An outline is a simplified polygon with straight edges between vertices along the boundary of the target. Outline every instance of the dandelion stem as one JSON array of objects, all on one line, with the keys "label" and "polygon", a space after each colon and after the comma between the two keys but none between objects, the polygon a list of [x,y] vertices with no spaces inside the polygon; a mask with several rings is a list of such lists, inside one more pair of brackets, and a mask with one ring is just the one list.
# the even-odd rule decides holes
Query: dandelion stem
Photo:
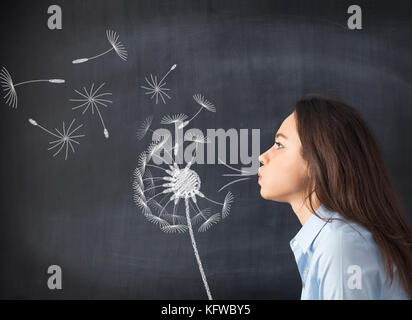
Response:
[{"label": "dandelion stem", "polygon": [[167,200],[169,201],[165,204],[160,212],[158,217],[160,218],[161,217],[163,212],[166,207],[171,201],[172,200]]},{"label": "dandelion stem", "polygon": [[176,208],[177,206],[175,202],[174,205],[173,212],[173,216],[172,220],[173,218],[172,222],[173,220],[173,226],[175,223],[175,218]]},{"label": "dandelion stem", "polygon": [[213,200],[209,198],[204,195],[203,198],[211,202],[216,204],[221,205],[223,206],[224,204]]},{"label": "dandelion stem", "polygon": [[105,54],[106,54],[114,49],[113,47],[104,52],[95,56],[87,58],[89,60],[95,59],[99,57],[104,55]]},{"label": "dandelion stem", "polygon": [[230,185],[231,185],[238,182],[251,179],[250,177],[246,177],[248,178],[243,178],[232,181],[228,183],[219,189],[218,192],[219,192]]},{"label": "dandelion stem", "polygon": [[41,79],[37,80],[31,80],[18,83],[12,85],[15,87],[17,87],[17,86],[29,83],[42,82],[50,82],[50,79]]},{"label": "dandelion stem", "polygon": [[162,170],[165,171],[166,171],[166,169],[155,165],[153,164],[147,163],[149,164],[145,164],[147,165],[145,166],[157,168]]},{"label": "dandelion stem", "polygon": [[154,179],[152,180],[160,180],[164,178],[162,177],[151,177],[149,178],[145,178],[141,180],[143,181],[150,180]]},{"label": "dandelion stem", "polygon": [[61,136],[58,135],[50,131],[39,124],[37,122],[36,126],[37,126],[44,131],[60,139],[61,139]]},{"label": "dandelion stem", "polygon": [[[196,207],[196,208],[198,211],[198,213],[202,216],[205,221],[207,220],[206,217],[205,217],[197,204],[198,203],[194,203]],[[193,205],[192,206],[193,208]]]},{"label": "dandelion stem", "polygon": [[195,240],[191,222],[189,204],[189,200],[186,196],[185,201],[185,207],[187,223],[191,239],[192,246],[194,250],[195,255],[201,275],[201,277],[203,281],[207,295],[209,300],[213,300],[207,281],[205,273],[203,269],[202,263],[198,252],[196,242]]},{"label": "dandelion stem", "polygon": [[194,117],[195,119],[197,115],[202,111],[203,107],[201,107],[196,114],[187,121],[187,123],[188,123],[194,119]]},{"label": "dandelion stem", "polygon": [[106,128],[102,117],[98,106],[94,103],[94,105],[97,111],[103,127],[104,129],[104,133],[106,138],[108,138],[108,133],[107,128]]},{"label": "dandelion stem", "polygon": [[232,170],[242,173],[244,171],[235,168],[229,165],[224,162],[219,158],[218,157],[218,161],[225,166]]},{"label": "dandelion stem", "polygon": [[167,194],[161,199],[160,199],[158,203],[161,204],[163,201],[165,199],[169,196],[171,196]]},{"label": "dandelion stem", "polygon": [[155,153],[154,152],[152,156],[155,156],[160,159],[164,162],[166,163],[165,159],[159,156]]},{"label": "dandelion stem", "polygon": [[144,190],[144,192],[146,192],[150,190],[156,189],[157,188],[162,187],[162,185],[159,185],[152,187]]},{"label": "dandelion stem", "polygon": [[157,196],[163,194],[161,193],[157,193],[156,195],[148,199],[146,202],[147,203]]},{"label": "dandelion stem", "polygon": [[168,72],[164,75],[162,79],[160,80],[159,85],[161,85],[163,81],[173,69],[171,67]]}]

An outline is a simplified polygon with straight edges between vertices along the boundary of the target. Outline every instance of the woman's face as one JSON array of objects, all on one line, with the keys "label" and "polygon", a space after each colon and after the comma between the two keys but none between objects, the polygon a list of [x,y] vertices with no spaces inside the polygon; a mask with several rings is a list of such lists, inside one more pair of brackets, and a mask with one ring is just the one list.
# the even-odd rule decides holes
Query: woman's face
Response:
[{"label": "woman's face", "polygon": [[308,176],[307,165],[306,161],[302,158],[301,151],[301,143],[298,134],[295,119],[295,113],[291,113],[283,122],[276,134],[274,145],[264,153],[259,156],[259,160],[262,164],[258,171],[259,177],[259,183],[261,187],[260,193],[263,198],[268,200],[272,200],[280,202],[290,202],[297,197],[301,197],[305,189]]}]

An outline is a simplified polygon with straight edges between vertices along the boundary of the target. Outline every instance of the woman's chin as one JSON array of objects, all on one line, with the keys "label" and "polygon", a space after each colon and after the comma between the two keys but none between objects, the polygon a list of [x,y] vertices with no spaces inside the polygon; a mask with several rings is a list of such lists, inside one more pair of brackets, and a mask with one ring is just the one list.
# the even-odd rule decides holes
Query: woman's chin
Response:
[{"label": "woman's chin", "polygon": [[264,190],[261,186],[260,194],[263,199],[270,200],[268,194],[264,192]]},{"label": "woman's chin", "polygon": [[274,192],[265,192],[265,189],[262,187],[261,186],[260,194],[263,199],[273,201],[279,202],[283,202],[286,200],[282,197],[278,195],[272,193]]}]

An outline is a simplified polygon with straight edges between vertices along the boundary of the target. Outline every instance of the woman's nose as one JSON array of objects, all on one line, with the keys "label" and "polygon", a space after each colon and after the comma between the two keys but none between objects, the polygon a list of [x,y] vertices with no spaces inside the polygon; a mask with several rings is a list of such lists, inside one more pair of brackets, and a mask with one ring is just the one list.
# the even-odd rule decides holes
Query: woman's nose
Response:
[{"label": "woman's nose", "polygon": [[264,165],[267,163],[267,154],[266,152],[262,154],[258,157],[259,162]]}]

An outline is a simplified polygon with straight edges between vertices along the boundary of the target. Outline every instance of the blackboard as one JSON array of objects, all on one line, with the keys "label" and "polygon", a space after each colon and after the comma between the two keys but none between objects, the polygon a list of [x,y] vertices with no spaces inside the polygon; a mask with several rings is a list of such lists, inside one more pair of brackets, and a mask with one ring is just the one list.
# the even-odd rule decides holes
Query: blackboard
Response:
[{"label": "blackboard", "polygon": [[[409,182],[412,172],[412,140],[409,129],[412,118],[412,42],[411,1],[356,1],[363,11],[363,30],[349,30],[347,25],[349,1],[108,1],[19,1],[2,5],[0,34],[2,41],[0,61],[15,83],[36,79],[63,79],[65,83],[47,82],[29,83],[15,88],[18,99],[15,109],[4,98],[0,109],[2,196],[0,214],[0,298],[93,299],[103,298],[126,299],[207,299],[188,232],[171,234],[164,232],[144,216],[134,201],[133,176],[140,154],[151,142],[150,132],[139,141],[136,136],[143,121],[152,116],[153,129],[169,127],[161,123],[163,116],[183,113],[191,117],[199,106],[192,95],[199,94],[213,104],[216,112],[203,111],[189,124],[205,133],[209,129],[248,129],[250,151],[251,129],[260,129],[260,152],[273,144],[273,135],[296,101],[307,93],[318,92],[342,99],[355,106],[364,116],[378,138],[390,171],[409,217],[412,207]],[[219,189],[234,178],[222,175],[234,172],[225,165],[216,164],[192,164],[202,182],[200,191],[221,202],[229,189],[234,198],[229,215],[204,232],[193,231],[213,299],[294,299],[300,297],[301,281],[288,243],[301,227],[289,205],[261,200],[256,177]],[[70,146],[54,156],[55,149],[47,150],[57,138],[41,129],[39,125],[57,134],[64,122],[66,130],[74,118],[73,127],[82,124],[72,153]],[[110,103],[100,109],[108,135],[106,139],[97,111],[74,109],[84,94],[105,83],[99,90]],[[168,74],[164,88],[170,89],[164,103],[147,93],[145,77],[156,76],[157,82],[175,65],[174,69]],[[62,8],[62,30],[49,30],[47,23],[49,6],[55,4]],[[47,284],[50,265],[59,265],[62,271],[62,290],[50,290]],[[124,45],[95,59],[74,65],[73,60],[100,54],[111,48],[106,30],[111,30],[110,37]],[[228,164],[239,169],[240,164]]]}]

